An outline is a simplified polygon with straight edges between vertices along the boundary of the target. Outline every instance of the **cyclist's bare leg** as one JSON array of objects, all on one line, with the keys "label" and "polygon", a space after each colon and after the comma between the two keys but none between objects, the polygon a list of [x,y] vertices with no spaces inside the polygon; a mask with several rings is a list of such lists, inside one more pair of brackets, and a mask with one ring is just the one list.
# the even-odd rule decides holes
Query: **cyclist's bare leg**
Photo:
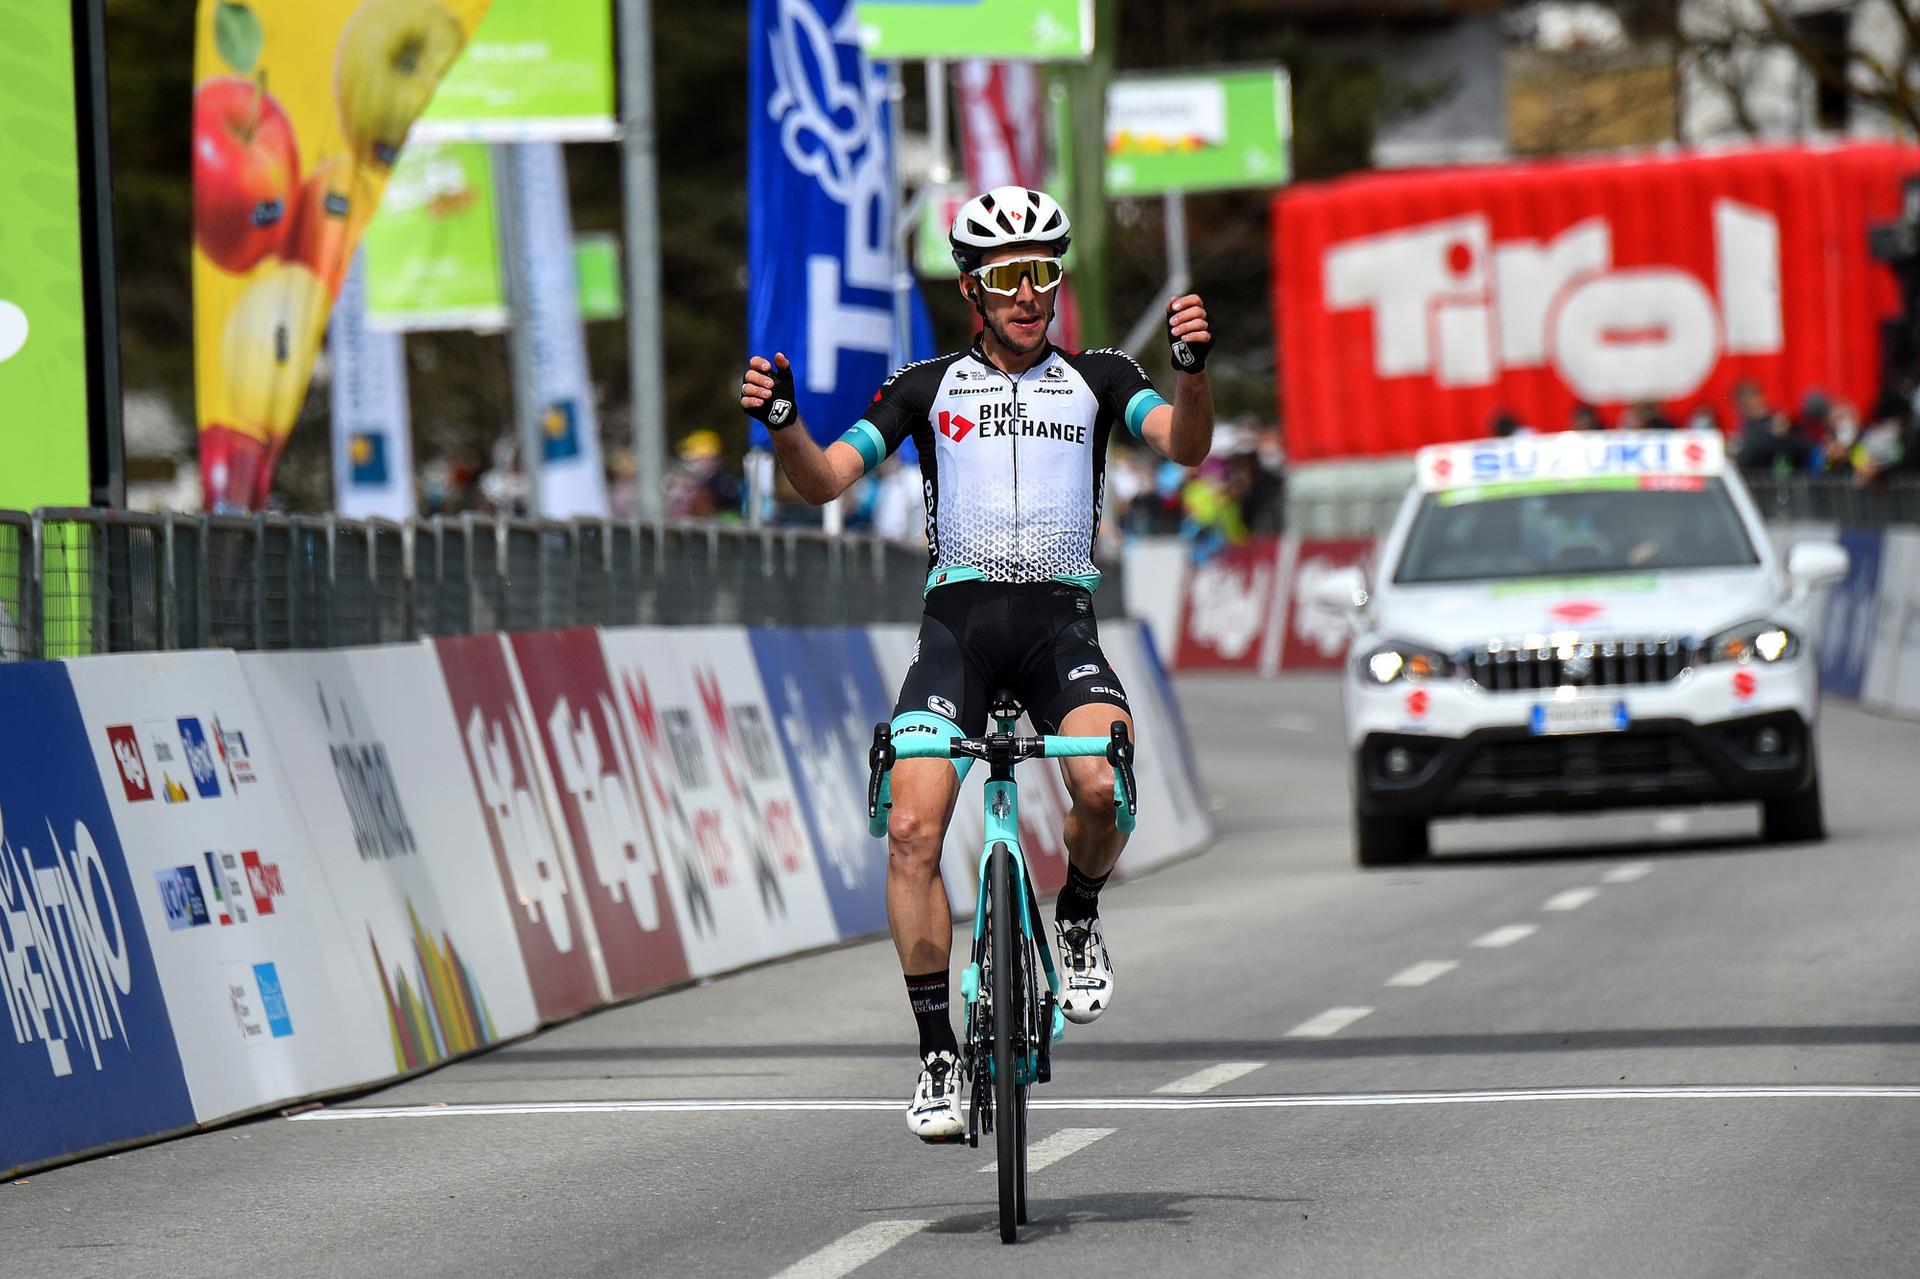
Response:
[{"label": "cyclist's bare leg", "polygon": [[899,760],[891,774],[892,809],[889,818],[889,856],[886,901],[891,932],[904,974],[918,974],[946,970],[952,935],[951,911],[940,874],[940,852],[959,792],[958,775],[949,761],[939,759]]},{"label": "cyclist's bare leg", "polygon": [[[1087,877],[1097,880],[1111,873],[1128,839],[1116,827],[1113,767],[1102,757],[1075,757],[1061,760],[1064,779],[1072,801],[1062,835],[1071,863]],[[1134,727],[1129,713],[1117,705],[1091,704],[1074,708],[1064,716],[1059,733],[1068,736],[1108,736],[1114,721],[1125,722],[1131,738]]]}]

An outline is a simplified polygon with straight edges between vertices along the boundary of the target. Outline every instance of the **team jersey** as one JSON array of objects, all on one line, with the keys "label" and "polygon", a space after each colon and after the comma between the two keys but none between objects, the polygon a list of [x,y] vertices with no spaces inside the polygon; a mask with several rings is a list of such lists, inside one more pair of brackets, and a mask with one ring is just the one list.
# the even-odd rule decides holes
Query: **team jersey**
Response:
[{"label": "team jersey", "polygon": [[917,447],[926,499],[929,552],[928,589],[972,579],[1012,583],[1063,580],[1094,588],[1100,578],[1092,560],[1101,517],[1107,438],[1117,422],[1139,438],[1147,413],[1164,402],[1137,363],[1124,352],[1105,349],[1071,354],[1051,347],[1040,361],[1017,378],[995,367],[977,342],[971,349],[908,365],[887,380],[860,421],[841,437],[861,454],[869,473],[911,437]]}]

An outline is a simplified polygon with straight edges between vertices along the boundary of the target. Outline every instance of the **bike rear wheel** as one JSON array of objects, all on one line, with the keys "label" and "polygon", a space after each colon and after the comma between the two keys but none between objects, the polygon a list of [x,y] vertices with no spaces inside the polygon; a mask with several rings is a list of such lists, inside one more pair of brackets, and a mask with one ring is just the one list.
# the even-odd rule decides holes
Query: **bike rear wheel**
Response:
[{"label": "bike rear wheel", "polygon": [[988,861],[989,884],[992,1033],[1000,1235],[1004,1244],[1015,1241],[1018,1224],[1024,1217],[1025,1125],[1025,1089],[1017,1083],[1024,1053],[1025,946],[1020,921],[1014,856],[1005,843],[996,843]]}]

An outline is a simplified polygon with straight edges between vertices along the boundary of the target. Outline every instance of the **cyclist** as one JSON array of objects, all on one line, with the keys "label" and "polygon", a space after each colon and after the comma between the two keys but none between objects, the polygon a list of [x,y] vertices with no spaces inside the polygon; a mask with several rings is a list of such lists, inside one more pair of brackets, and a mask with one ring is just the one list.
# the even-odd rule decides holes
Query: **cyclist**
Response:
[{"label": "cyclist", "polygon": [[[949,233],[961,290],[983,322],[972,348],[909,365],[889,377],[860,421],[823,450],[798,423],[793,370],[785,354],[752,358],[741,386],[741,407],[768,427],[781,465],[798,493],[813,505],[832,501],[911,437],[917,446],[926,496],[930,567],[919,639],[894,712],[893,733],[950,738],[983,733],[995,691],[1011,689],[1043,733],[1105,736],[1116,719],[1132,727],[1124,689],[1100,649],[1092,604],[1106,449],[1110,433],[1124,429],[1176,463],[1197,466],[1210,452],[1214,414],[1205,364],[1214,339],[1201,298],[1190,294],[1169,301],[1167,330],[1176,371],[1174,402],[1168,405],[1132,358],[1116,349],[1068,353],[1047,340],[1071,231],[1065,211],[1046,193],[1008,185],[974,197],[960,208]],[[919,1030],[921,1070],[908,1115],[910,1130],[929,1143],[962,1138],[958,1046],[949,1013],[950,910],[939,870],[941,850],[968,761],[902,760],[893,772],[886,896],[890,925]],[[1062,760],[1072,804],[1063,832],[1071,870],[1054,912],[1065,981],[1063,1012],[1075,1023],[1093,1022],[1112,1003],[1114,978],[1097,902],[1126,840],[1116,829],[1112,768],[1103,758]]]}]

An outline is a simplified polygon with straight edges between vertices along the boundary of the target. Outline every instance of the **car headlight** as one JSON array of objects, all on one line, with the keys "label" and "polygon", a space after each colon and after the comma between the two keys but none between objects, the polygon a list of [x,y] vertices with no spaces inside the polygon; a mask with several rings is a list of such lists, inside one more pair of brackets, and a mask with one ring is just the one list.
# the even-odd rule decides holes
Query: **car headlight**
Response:
[{"label": "car headlight", "polygon": [[1396,641],[1390,641],[1372,648],[1359,658],[1357,665],[1363,679],[1377,685],[1388,685],[1397,681],[1420,682],[1427,679],[1449,676],[1454,673],[1454,664],[1447,656],[1425,647]]},{"label": "car headlight", "polygon": [[1747,623],[1722,632],[1710,638],[1703,647],[1702,660],[1707,663],[1748,663],[1773,664],[1797,657],[1801,650],[1801,640],[1793,631],[1775,623],[1763,620]]}]

